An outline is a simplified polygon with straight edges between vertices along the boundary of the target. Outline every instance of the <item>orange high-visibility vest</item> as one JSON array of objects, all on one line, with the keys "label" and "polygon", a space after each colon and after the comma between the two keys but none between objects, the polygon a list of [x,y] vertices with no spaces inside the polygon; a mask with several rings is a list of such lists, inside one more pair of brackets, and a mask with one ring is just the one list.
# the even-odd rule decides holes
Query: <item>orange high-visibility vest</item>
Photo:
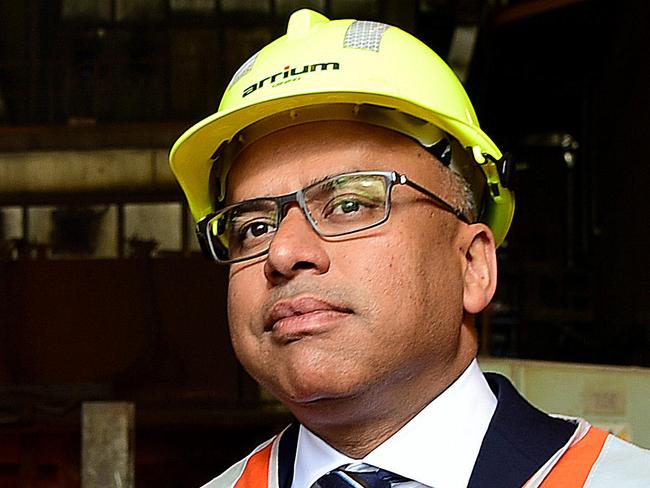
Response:
[{"label": "orange high-visibility vest", "polygon": [[[580,426],[574,439],[558,453],[558,459],[551,458],[545,466],[525,484],[526,488],[650,488],[650,452],[621,440],[614,436],[594,427],[589,426],[584,420],[580,420]],[[278,485],[278,455],[279,445],[283,432],[258,447],[247,457],[207,484],[202,488],[291,488]]]},{"label": "orange high-visibility vest", "polygon": [[594,464],[598,459],[602,452],[605,443],[609,434],[597,428],[591,427],[585,436],[567,450],[555,465],[552,470],[541,483],[540,488],[559,488],[584,487],[586,482]]}]

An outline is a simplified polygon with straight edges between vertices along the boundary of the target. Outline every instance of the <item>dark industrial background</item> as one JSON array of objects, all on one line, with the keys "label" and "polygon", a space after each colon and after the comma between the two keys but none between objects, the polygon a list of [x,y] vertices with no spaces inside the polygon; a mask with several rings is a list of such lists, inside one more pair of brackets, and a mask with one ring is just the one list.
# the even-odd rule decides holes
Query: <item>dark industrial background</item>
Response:
[{"label": "dark industrial background", "polygon": [[[286,424],[289,415],[260,392],[236,362],[228,341],[225,313],[226,270],[203,260],[196,251],[190,218],[180,190],[171,182],[136,185],[118,175],[111,187],[73,187],[33,182],[52,173],[64,182],[72,157],[91,160],[123,150],[163,155],[183,129],[216,110],[220,94],[239,65],[264,44],[283,33],[290,11],[311,6],[334,18],[360,18],[393,23],[418,36],[461,71],[483,127],[511,155],[516,167],[517,212],[509,239],[499,252],[500,284],[493,304],[479,318],[482,355],[586,363],[650,366],[650,246],[647,197],[650,184],[650,4],[644,0],[607,1],[587,0],[311,0],[3,0],[0,4],[0,487],[79,487],[80,404],[88,400],[129,400],[137,404],[136,481],[139,487],[199,486]],[[149,232],[138,232],[138,222],[159,222]],[[16,168],[16,160],[31,164],[30,176]],[[99,252],[105,235],[110,235],[111,249]],[[53,162],[40,172],[43,154]]]}]

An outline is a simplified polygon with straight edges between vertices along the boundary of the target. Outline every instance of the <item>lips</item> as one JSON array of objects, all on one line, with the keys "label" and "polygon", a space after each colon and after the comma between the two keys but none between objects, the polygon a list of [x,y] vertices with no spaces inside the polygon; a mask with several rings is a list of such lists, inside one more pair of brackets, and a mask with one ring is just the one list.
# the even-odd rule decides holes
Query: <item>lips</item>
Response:
[{"label": "lips", "polygon": [[320,298],[308,296],[301,296],[290,299],[286,299],[275,302],[266,315],[264,321],[264,330],[268,332],[274,332],[284,335],[293,335],[303,333],[312,333],[321,328],[324,322],[352,313],[351,309]]}]

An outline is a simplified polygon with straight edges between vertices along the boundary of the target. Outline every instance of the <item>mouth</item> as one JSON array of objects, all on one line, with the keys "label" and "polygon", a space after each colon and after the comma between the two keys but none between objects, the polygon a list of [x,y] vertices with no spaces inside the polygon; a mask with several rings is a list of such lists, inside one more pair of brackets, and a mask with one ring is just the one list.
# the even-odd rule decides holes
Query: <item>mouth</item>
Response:
[{"label": "mouth", "polygon": [[314,296],[299,296],[291,299],[280,300],[273,304],[264,319],[264,331],[282,337],[287,338],[318,333],[331,321],[343,318],[354,312],[349,308]]}]

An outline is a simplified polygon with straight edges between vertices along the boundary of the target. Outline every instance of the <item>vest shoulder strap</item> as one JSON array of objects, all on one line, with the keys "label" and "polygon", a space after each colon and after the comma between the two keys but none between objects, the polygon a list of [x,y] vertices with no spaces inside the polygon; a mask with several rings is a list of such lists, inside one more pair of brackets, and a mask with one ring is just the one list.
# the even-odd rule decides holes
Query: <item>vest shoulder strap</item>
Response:
[{"label": "vest shoulder strap", "polygon": [[245,468],[241,476],[237,481],[233,488],[259,488],[268,486],[269,480],[273,443],[269,443],[266,447],[254,453],[248,460]]},{"label": "vest shoulder strap", "polygon": [[586,435],[564,453],[541,484],[539,488],[575,488],[584,486],[594,464],[599,457],[609,434],[606,432],[595,427],[591,427]]}]

